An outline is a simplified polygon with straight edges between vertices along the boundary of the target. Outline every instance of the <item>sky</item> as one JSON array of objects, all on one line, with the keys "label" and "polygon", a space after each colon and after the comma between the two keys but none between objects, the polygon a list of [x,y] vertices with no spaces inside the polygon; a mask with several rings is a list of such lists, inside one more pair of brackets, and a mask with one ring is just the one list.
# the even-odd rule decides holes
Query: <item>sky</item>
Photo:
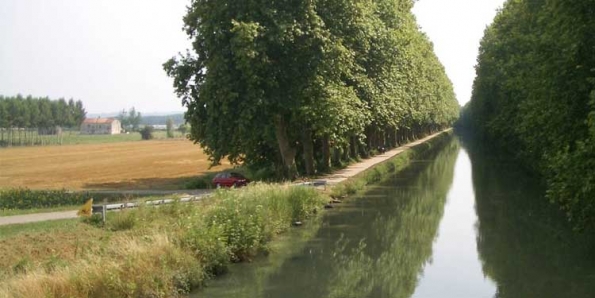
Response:
[{"label": "sky", "polygon": [[492,23],[498,9],[502,7],[506,0],[419,0],[415,5],[413,11],[422,30],[427,34],[434,45],[434,49],[439,59],[445,67],[447,74],[454,86],[455,93],[460,104],[463,105],[470,100],[475,72],[474,67],[477,63],[477,57],[480,41],[487,26]]},{"label": "sky", "polygon": [[[173,93],[172,80],[165,75],[162,65],[166,60],[190,47],[190,43],[182,29],[182,18],[190,0],[0,0],[0,94],[7,96],[18,94],[82,100],[88,113],[110,113],[134,107],[145,114],[178,112],[184,110],[179,99]],[[459,102],[463,105],[470,97],[478,46],[485,28],[492,20],[504,0],[419,0],[414,8],[414,12],[422,29],[433,41],[437,54],[454,85]]]}]

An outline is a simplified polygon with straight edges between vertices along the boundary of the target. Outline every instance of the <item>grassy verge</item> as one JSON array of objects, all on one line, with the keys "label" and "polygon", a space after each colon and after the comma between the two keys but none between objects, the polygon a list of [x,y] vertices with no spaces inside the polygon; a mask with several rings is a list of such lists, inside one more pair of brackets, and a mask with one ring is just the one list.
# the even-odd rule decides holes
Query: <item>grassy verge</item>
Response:
[{"label": "grassy verge", "polygon": [[440,149],[444,143],[451,139],[454,131],[450,130],[439,135],[425,142],[412,147],[390,159],[371,168],[345,181],[334,186],[330,191],[331,196],[338,197],[354,194],[364,189],[365,186],[379,181],[390,174],[401,170],[408,166],[413,159],[420,158],[432,152],[432,151]]},{"label": "grassy verge", "polygon": [[16,236],[22,234],[26,234],[51,233],[55,231],[69,230],[78,226],[79,220],[77,219],[65,219],[63,220],[56,220],[23,224],[18,224],[6,225],[0,226],[0,240],[2,240]]},{"label": "grassy verge", "polygon": [[[60,135],[44,135],[40,136],[36,134],[30,135],[26,138],[24,136],[22,140],[15,138],[13,146],[15,147],[24,146],[31,146],[32,137],[37,142],[43,142],[44,146],[69,145],[98,144],[103,144],[125,142],[130,142],[143,141],[139,132],[131,132],[128,134],[104,135],[85,135],[81,134],[77,131],[67,131]],[[174,131],[174,138],[167,138],[167,132],[163,130],[153,131],[153,140],[163,140],[167,139],[172,140],[186,140],[186,135],[178,131]]]},{"label": "grassy verge", "polygon": [[140,202],[156,199],[177,199],[179,195],[172,195],[167,197],[161,196],[150,196],[132,195],[128,194],[124,195],[115,193],[113,194],[107,194],[83,192],[72,192],[64,190],[34,190],[21,188],[0,190],[0,216],[7,216],[60,211],[76,210],[80,208],[88,199],[93,198],[95,204],[105,203]]},{"label": "grassy verge", "polygon": [[194,288],[199,287],[208,279],[226,271],[229,263],[250,260],[260,253],[268,251],[268,244],[274,237],[290,228],[293,222],[311,217],[329,199],[315,189],[282,185],[259,184],[236,190],[223,190],[215,192],[213,196],[195,204],[174,204],[157,208],[144,208],[109,214],[106,227],[95,227],[92,219],[86,221],[92,224],[75,221],[54,222],[52,228],[30,225],[25,228],[5,227],[11,234],[0,239],[0,297],[170,297],[181,296]]}]

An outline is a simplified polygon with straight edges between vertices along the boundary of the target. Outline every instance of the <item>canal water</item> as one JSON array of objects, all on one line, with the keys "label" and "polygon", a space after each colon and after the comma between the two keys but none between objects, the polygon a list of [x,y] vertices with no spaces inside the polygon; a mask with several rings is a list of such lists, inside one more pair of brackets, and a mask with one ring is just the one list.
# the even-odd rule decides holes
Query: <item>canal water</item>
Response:
[{"label": "canal water", "polygon": [[413,162],[409,168],[384,180],[303,227],[294,229],[271,246],[271,254],[248,263],[233,265],[229,274],[211,281],[206,289],[193,293],[193,297],[308,297],[352,298],[367,297],[463,298],[486,297],[595,297],[595,245],[591,234],[573,232],[559,211],[544,200],[542,188],[515,164],[471,145],[461,146],[460,140],[455,139],[441,149]]}]

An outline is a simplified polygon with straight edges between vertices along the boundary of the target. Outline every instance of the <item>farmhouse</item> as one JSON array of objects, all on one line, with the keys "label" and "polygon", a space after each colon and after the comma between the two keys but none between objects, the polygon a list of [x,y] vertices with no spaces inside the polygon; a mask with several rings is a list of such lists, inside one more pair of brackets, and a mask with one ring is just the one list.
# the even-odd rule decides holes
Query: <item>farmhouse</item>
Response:
[{"label": "farmhouse", "polygon": [[81,126],[80,130],[80,134],[90,135],[121,134],[121,124],[119,120],[111,118],[91,118],[89,119],[85,119]]}]

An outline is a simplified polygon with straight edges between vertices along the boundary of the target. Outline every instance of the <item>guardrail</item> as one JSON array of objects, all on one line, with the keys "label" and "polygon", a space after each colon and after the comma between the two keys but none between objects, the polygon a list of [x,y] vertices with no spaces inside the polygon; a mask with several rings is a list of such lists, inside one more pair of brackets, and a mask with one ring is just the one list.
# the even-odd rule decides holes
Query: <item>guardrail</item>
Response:
[{"label": "guardrail", "polygon": [[[176,202],[184,202],[182,203],[197,201],[209,194],[203,194],[205,195],[183,197],[179,199],[167,199],[146,201],[141,203],[118,203],[114,204],[94,205],[92,207],[92,214],[101,214],[102,220],[104,224],[106,220],[106,215],[107,211],[114,211],[132,208],[136,208],[142,205],[149,206],[156,206],[170,204]],[[293,186],[303,186],[316,187],[323,186],[326,191],[327,180],[316,180],[312,181],[297,183],[293,184]]]},{"label": "guardrail", "polygon": [[101,214],[104,224],[106,220],[106,215],[107,211],[121,210],[131,208],[135,208],[139,207],[143,205],[148,206],[156,206],[170,204],[176,202],[191,202],[200,200],[204,196],[191,196],[178,199],[167,199],[146,201],[141,203],[119,203],[115,204],[95,205],[92,206],[92,214]]}]

